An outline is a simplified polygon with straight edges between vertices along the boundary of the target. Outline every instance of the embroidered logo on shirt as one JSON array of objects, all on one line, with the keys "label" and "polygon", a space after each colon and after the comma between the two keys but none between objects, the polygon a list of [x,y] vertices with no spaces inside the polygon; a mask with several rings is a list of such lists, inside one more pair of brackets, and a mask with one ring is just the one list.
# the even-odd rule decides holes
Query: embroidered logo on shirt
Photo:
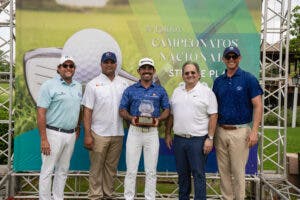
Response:
[{"label": "embroidered logo on shirt", "polygon": [[237,86],[236,90],[239,91],[240,91],[244,88],[241,86]]},{"label": "embroidered logo on shirt", "polygon": [[152,96],[157,96],[156,93],[153,93]]}]

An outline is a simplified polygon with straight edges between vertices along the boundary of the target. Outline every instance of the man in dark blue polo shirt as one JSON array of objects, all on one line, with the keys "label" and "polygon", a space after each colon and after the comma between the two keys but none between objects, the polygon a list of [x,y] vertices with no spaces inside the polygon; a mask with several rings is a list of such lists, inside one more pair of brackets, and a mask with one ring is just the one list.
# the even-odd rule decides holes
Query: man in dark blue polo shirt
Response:
[{"label": "man in dark blue polo shirt", "polygon": [[[127,170],[125,178],[124,191],[124,196],[126,200],[134,200],[137,170],[142,150],[143,150],[145,171],[146,172],[145,189],[145,200],[151,200],[155,199],[156,189],[156,172],[159,150],[159,139],[157,127],[160,121],[164,120],[168,117],[170,108],[168,97],[164,88],[158,85],[153,82],[153,76],[155,72],[154,63],[152,59],[148,58],[144,58],[139,61],[138,72],[140,75],[140,81],[127,88],[123,94],[120,105],[120,116],[131,123],[129,129],[126,144],[126,162]],[[139,116],[146,117],[153,117],[152,122],[143,121],[146,119]],[[140,123],[141,118],[144,124]]]},{"label": "man in dark blue polo shirt", "polygon": [[[216,149],[219,172],[221,177],[221,192],[224,200],[241,200],[245,198],[245,166],[248,158],[249,148],[256,144],[258,141],[258,130],[262,115],[262,101],[261,96],[263,92],[256,78],[251,74],[239,68],[239,63],[241,59],[241,55],[238,48],[234,46],[226,47],[223,53],[223,62],[225,63],[226,67],[225,73],[217,78],[214,83],[213,90],[217,98],[218,104],[218,127],[216,133],[215,145]],[[252,128],[248,125],[253,121]]]}]

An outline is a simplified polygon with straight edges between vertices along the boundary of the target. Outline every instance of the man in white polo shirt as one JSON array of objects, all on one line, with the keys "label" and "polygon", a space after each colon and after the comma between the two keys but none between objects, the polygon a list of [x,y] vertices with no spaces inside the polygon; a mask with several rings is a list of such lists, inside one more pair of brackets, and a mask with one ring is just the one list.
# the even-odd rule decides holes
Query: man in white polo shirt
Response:
[{"label": "man in white polo shirt", "polygon": [[[63,200],[64,194],[64,189],[70,162],[73,151],[76,138],[79,134],[79,130],[78,126],[79,122],[80,105],[82,97],[82,89],[81,84],[72,79],[75,72],[75,64],[73,58],[69,56],[61,56],[60,63],[57,68],[58,75],[54,78],[47,81],[41,86],[37,103],[37,123],[41,139],[42,166],[41,167],[39,183],[39,199],[42,200]],[[52,188],[52,198],[51,197],[51,181],[54,168],[55,172]]]},{"label": "man in white polo shirt", "polygon": [[199,64],[187,61],[182,68],[182,77],[185,82],[175,89],[171,98],[171,114],[168,119],[166,124],[165,139],[166,144],[170,150],[173,143],[171,135],[171,128],[173,127],[174,135],[174,151],[179,182],[179,200],[190,200],[191,184],[191,173],[194,179],[194,199],[201,200],[206,199],[205,161],[205,155],[211,151],[213,146],[213,139],[216,127],[217,117],[217,103],[215,95],[210,88],[199,82],[200,76]]},{"label": "man in white polo shirt", "polygon": [[89,187],[89,199],[96,200],[104,198],[113,199],[113,184],[117,171],[117,167],[122,149],[124,131],[121,117],[119,115],[119,106],[123,91],[128,86],[127,82],[115,74],[117,63],[116,55],[112,52],[107,52],[102,55],[101,64],[102,73],[87,84],[83,98],[82,104],[84,105],[84,122],[85,132],[84,143],[86,148],[90,150],[90,164]]}]

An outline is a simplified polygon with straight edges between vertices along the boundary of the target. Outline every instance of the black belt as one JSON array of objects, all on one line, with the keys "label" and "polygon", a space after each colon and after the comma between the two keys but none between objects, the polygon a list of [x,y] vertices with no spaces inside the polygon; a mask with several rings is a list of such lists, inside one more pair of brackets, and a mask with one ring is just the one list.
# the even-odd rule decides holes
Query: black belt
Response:
[{"label": "black belt", "polygon": [[76,130],[76,128],[72,129],[69,130],[56,127],[48,125],[46,125],[46,128],[57,131],[65,133],[74,133]]}]

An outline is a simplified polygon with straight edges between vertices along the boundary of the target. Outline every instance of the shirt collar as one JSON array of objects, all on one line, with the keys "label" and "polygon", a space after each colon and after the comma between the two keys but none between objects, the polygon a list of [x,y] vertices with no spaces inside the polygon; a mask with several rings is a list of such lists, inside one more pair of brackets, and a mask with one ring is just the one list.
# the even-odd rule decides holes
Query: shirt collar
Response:
[{"label": "shirt collar", "polygon": [[107,82],[113,82],[111,81],[115,80],[116,76],[116,74],[113,80],[110,80],[105,74],[101,73],[99,76],[101,77],[102,81]]},{"label": "shirt collar", "polygon": [[[235,76],[241,76],[242,72],[242,68],[241,70],[239,66],[237,70],[232,77]],[[225,73],[221,76],[224,78],[227,78],[227,69],[225,69]]]},{"label": "shirt collar", "polygon": [[[144,88],[145,87],[141,85],[141,80],[140,80],[136,83],[136,87],[140,87]],[[151,87],[155,87],[156,84],[152,81],[151,85],[149,86]]]},{"label": "shirt collar", "polygon": [[[186,90],[185,86],[185,82],[181,82],[180,84],[179,82],[179,87],[183,90],[185,91]],[[198,81],[196,85],[195,84],[194,88],[193,88],[189,91],[192,91],[197,88],[200,87],[201,83]]]},{"label": "shirt collar", "polygon": [[71,84],[68,84],[60,75],[56,75],[55,78],[56,79],[59,81],[60,81],[61,85],[62,84],[73,86],[75,85],[74,81],[72,80]]}]

